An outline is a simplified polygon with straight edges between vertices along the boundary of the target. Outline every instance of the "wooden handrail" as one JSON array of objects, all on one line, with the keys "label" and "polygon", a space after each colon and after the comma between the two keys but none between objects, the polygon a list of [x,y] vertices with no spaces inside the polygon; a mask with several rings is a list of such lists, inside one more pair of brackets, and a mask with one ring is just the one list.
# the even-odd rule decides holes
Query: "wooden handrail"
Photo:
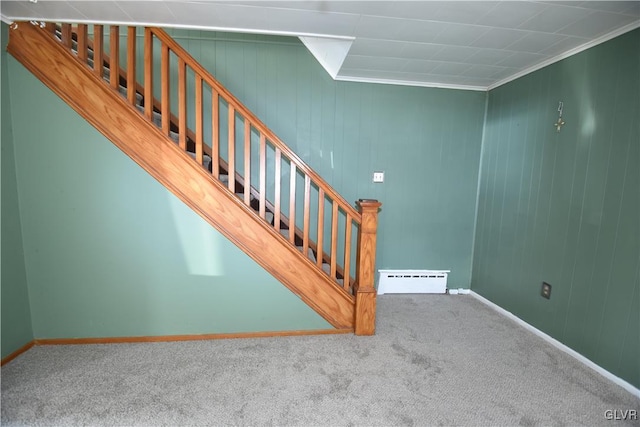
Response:
[{"label": "wooden handrail", "polygon": [[223,86],[199,63],[183,48],[177,43],[163,30],[159,28],[151,28],[151,32],[155,35],[182,59],[213,88],[223,97],[233,109],[250,121],[253,126],[266,136],[267,139],[282,151],[291,161],[295,163],[297,168],[310,177],[318,186],[323,188],[328,197],[338,202],[343,210],[351,215],[354,221],[360,223],[360,213],[338,193],[310,167],[301,159],[286,145],[260,120]]}]

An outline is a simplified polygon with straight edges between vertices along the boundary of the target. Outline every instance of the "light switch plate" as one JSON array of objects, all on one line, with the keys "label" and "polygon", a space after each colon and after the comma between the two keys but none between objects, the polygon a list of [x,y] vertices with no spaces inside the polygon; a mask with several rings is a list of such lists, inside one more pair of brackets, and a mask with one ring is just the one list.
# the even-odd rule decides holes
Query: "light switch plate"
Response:
[{"label": "light switch plate", "polygon": [[373,182],[376,183],[380,183],[384,182],[384,172],[380,171],[377,171],[373,173]]}]

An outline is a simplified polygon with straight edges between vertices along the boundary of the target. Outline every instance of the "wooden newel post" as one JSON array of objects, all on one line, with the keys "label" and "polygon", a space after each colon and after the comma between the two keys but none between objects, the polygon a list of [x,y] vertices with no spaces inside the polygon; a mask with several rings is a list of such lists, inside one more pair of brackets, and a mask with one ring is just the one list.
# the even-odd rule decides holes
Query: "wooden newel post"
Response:
[{"label": "wooden newel post", "polygon": [[376,303],[376,292],[374,287],[376,248],[376,241],[378,210],[382,204],[376,200],[361,199],[355,204],[358,206],[361,217],[360,233],[358,235],[356,283],[354,287],[354,293],[356,298],[355,317],[355,335],[373,335],[375,331]]}]

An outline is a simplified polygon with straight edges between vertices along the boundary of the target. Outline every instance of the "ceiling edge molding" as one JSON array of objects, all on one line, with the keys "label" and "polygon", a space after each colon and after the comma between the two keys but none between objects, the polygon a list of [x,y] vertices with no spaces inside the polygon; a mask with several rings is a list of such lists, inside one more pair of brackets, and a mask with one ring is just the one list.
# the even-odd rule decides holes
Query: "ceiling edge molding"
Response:
[{"label": "ceiling edge molding", "polygon": [[499,81],[487,87],[488,92],[489,91],[536,71],[577,54],[591,48],[596,46],[635,29],[640,28],[640,19],[627,25],[584,44],[574,48],[554,57],[544,61]]},{"label": "ceiling edge molding", "polygon": [[153,27],[213,31],[248,34],[269,35],[295,37],[295,38],[306,37],[353,41],[353,37],[337,35],[310,33],[287,31],[279,31],[256,29],[252,29],[237,27],[229,27],[175,24],[160,22],[119,21],[98,20],[92,19],[67,19],[32,17],[13,17],[11,18],[1,15],[5,22],[24,21],[38,21],[77,24],[88,24],[109,25],[130,26]]},{"label": "ceiling edge molding", "polygon": [[340,69],[352,45],[354,38],[347,39],[341,38],[339,39],[335,38],[321,37],[299,36],[300,40],[329,74],[335,80]]},{"label": "ceiling edge molding", "polygon": [[361,78],[350,76],[338,76],[334,79],[340,81],[364,83],[386,84],[393,85],[434,88],[445,89],[465,90],[472,91],[480,91],[485,92],[488,90],[486,86],[479,86],[463,85],[428,82],[421,82],[404,80],[400,80],[376,78]]}]

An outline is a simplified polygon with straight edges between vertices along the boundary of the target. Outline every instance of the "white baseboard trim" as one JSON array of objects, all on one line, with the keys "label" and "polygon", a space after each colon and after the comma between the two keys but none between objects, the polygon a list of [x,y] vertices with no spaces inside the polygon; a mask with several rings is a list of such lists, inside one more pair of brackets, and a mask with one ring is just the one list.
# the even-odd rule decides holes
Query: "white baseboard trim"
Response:
[{"label": "white baseboard trim", "polygon": [[540,337],[555,347],[573,357],[598,373],[631,393],[640,399],[640,390],[623,379],[618,377],[569,347],[524,321],[515,315],[471,290],[470,295],[511,320]]}]

